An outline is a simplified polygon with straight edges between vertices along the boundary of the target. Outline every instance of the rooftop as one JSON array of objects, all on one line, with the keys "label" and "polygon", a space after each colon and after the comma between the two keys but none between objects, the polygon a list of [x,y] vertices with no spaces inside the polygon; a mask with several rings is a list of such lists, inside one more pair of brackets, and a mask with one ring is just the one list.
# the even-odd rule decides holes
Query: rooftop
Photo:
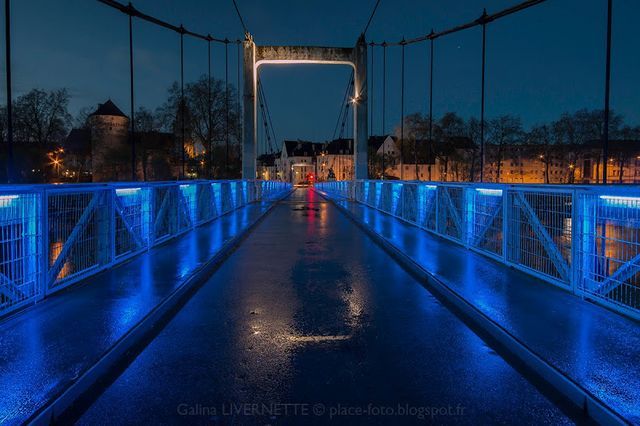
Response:
[{"label": "rooftop", "polygon": [[99,104],[98,107],[90,116],[112,116],[127,117],[109,98],[105,103]]}]

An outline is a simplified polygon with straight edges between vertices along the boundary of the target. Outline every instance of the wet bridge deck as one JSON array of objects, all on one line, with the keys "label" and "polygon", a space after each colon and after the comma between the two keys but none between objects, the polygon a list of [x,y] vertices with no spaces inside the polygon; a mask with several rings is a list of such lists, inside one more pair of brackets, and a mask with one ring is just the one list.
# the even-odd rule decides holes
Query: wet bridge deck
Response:
[{"label": "wet bridge deck", "polygon": [[[338,208],[313,191],[300,190],[278,203],[152,340],[107,377],[108,381],[88,395],[71,415],[81,423],[208,422],[225,424],[325,422],[398,424],[419,422],[435,413],[435,422],[444,423],[571,423],[585,419],[548,386],[535,380],[521,365],[449,310]],[[263,214],[267,206],[258,204],[247,207],[93,279],[98,281],[46,302],[4,323],[0,342],[2,375],[0,419],[12,423],[28,418],[100,358],[101,353],[114,343],[178,282]],[[638,347],[637,324],[597,307],[583,306],[553,331],[530,323],[536,304],[551,291],[559,294],[562,306],[571,308],[570,295],[547,286],[541,294],[532,292],[527,281],[522,293],[504,288],[507,281],[531,279],[425,234],[391,217],[345,201],[341,207],[438,275],[466,290],[472,303],[484,306],[537,348],[551,346],[550,359],[573,374],[577,371],[593,393],[613,391],[607,402],[628,419],[637,420],[638,367],[629,353]],[[595,382],[609,365],[612,376],[627,368],[624,387]],[[604,354],[593,339],[604,339],[612,349],[612,360],[596,359]],[[606,336],[594,323],[576,324],[588,315],[615,332]],[[529,299],[531,304],[517,320],[508,312]],[[553,319],[551,315],[540,315],[541,322]],[[477,277],[475,267],[486,272]]]}]

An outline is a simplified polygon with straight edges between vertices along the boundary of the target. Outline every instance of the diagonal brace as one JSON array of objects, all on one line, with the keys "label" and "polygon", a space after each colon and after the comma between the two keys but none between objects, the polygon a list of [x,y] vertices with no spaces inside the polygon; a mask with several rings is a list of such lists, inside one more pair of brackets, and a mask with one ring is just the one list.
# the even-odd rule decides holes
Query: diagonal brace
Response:
[{"label": "diagonal brace", "polygon": [[5,297],[14,302],[20,301],[26,298],[25,294],[19,290],[18,286],[8,277],[0,272],[0,295]]},{"label": "diagonal brace", "polygon": [[463,230],[460,217],[454,205],[449,193],[448,189],[444,188],[443,192],[445,196],[446,204],[451,216],[453,219],[455,225],[458,230],[460,235],[463,236],[464,233]]},{"label": "diagonal brace", "polygon": [[122,202],[117,195],[115,198],[115,209],[122,221],[122,222],[129,233],[133,238],[135,243],[138,248],[144,248],[145,245],[138,233],[134,229],[132,225],[129,221],[124,212],[124,207],[122,204]]},{"label": "diagonal brace", "polygon": [[48,278],[48,282],[49,284],[53,283],[61,270],[70,251],[77,239],[85,229],[97,205],[99,204],[103,197],[104,192],[99,192],[94,194],[90,202],[83,212],[76,225],[67,239],[54,263],[49,271]]},{"label": "diagonal brace", "polygon": [[566,262],[560,253],[555,243],[542,223],[541,223],[533,209],[524,196],[522,192],[517,192],[518,199],[521,205],[523,211],[527,217],[528,221],[537,237],[541,241],[544,248],[563,280],[568,280],[569,274],[569,268]]},{"label": "diagonal brace", "polygon": [[497,216],[501,213],[503,201],[500,197],[500,202],[495,205],[493,210],[489,218],[480,231],[474,238],[472,245],[476,246],[480,245],[486,234],[491,227]]},{"label": "diagonal brace", "polygon": [[615,273],[605,279],[596,290],[598,294],[605,295],[619,286],[629,279],[633,277],[636,273],[640,272],[640,254],[638,254],[630,260],[626,262],[615,271]]}]

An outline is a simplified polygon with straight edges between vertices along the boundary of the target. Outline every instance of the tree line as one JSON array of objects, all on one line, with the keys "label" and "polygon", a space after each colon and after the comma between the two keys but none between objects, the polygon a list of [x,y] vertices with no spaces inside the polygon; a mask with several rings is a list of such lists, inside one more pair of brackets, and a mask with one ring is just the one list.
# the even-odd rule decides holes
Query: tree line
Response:
[{"label": "tree line", "polygon": [[[239,176],[241,168],[239,144],[242,132],[236,87],[229,85],[226,91],[224,81],[201,76],[196,81],[185,83],[183,100],[180,85],[176,81],[168,87],[166,100],[154,110],[140,105],[135,112],[135,118],[137,162],[144,175],[150,167],[167,170],[166,165],[176,165],[181,162],[181,144],[183,128],[185,141],[191,147],[197,144],[204,149],[204,154],[187,156],[187,169],[194,170],[208,177],[230,177]],[[66,138],[72,128],[89,128],[89,115],[96,110],[97,105],[85,106],[73,117],[69,111],[70,93],[66,88],[48,91],[36,88],[16,98],[13,105],[14,168],[18,174],[17,180],[23,182],[46,182],[51,180],[55,171],[51,159],[52,152],[64,152]],[[131,164],[130,146],[113,150],[112,155],[113,162]],[[7,106],[0,106],[0,135],[6,144],[7,138]],[[156,151],[159,133],[172,136],[172,146],[160,152]],[[3,149],[0,157],[4,164],[7,160],[7,150]],[[5,166],[0,172],[2,180],[6,181]],[[155,165],[148,164],[151,158],[155,161],[164,160]]]},{"label": "tree line", "polygon": [[[485,168],[490,165],[494,170],[493,179],[497,181],[503,167],[503,162],[508,156],[511,147],[516,147],[530,156],[538,158],[545,167],[545,181],[549,182],[549,164],[562,158],[566,160],[576,156],[590,144],[599,144],[603,137],[604,123],[604,110],[583,109],[570,113],[563,113],[558,119],[551,122],[533,125],[529,129],[525,128],[520,117],[510,114],[503,115],[484,121],[485,145]],[[447,112],[430,123],[429,116],[417,113],[407,116],[404,123],[404,140],[400,140],[400,125],[395,128],[395,135],[399,142],[403,163],[412,165],[417,157],[418,163],[433,163],[437,160],[452,179],[460,181],[476,180],[479,174],[481,130],[480,121],[476,118],[465,119],[454,112]],[[640,125],[632,125],[625,123],[624,116],[611,111],[609,122],[609,140],[638,141],[632,148],[640,151]],[[612,157],[616,162],[622,165],[629,161],[628,152],[622,151],[612,151]],[[381,173],[382,158],[374,158],[376,173]],[[387,158],[385,163],[389,165],[393,158]]]}]

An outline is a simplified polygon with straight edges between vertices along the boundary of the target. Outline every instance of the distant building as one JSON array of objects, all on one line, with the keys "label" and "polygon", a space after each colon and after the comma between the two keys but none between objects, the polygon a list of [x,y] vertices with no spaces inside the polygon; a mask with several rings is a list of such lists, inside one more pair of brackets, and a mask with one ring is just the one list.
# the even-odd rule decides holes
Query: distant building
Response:
[{"label": "distant building", "polygon": [[[603,174],[601,141],[597,140],[580,145],[564,145],[516,144],[505,146],[485,144],[484,182],[513,183],[588,184],[601,183]],[[440,141],[416,140],[417,153],[413,152],[414,141],[409,141],[403,146],[404,154],[401,159],[399,138],[391,135],[370,137],[368,149],[369,179],[392,179],[461,182],[480,179],[480,159],[478,146],[467,136],[452,136]],[[281,155],[275,161],[277,179],[297,183],[304,181],[311,172],[317,181],[336,180],[350,180],[354,178],[353,139],[338,139],[330,142],[316,143],[305,141],[285,141]],[[640,183],[640,140],[611,140],[609,144],[609,156],[607,174],[607,183]]]},{"label": "distant building", "polygon": [[281,153],[274,153],[270,154],[264,154],[260,155],[257,159],[257,171],[258,169],[257,177],[258,179],[269,180],[281,180],[276,163],[276,161],[281,155]]},{"label": "distant building", "polygon": [[[597,140],[580,145],[541,145],[533,144],[511,145],[504,152],[498,176],[498,162],[495,156],[496,146],[488,145],[488,156],[485,169],[485,180],[506,183],[525,183],[584,184],[601,183],[603,179],[603,173],[601,141]],[[609,145],[609,158],[607,168],[607,183],[640,183],[640,140],[610,140]]]},{"label": "distant building", "polygon": [[283,181],[290,182],[294,184],[300,183],[305,181],[310,173],[316,175],[316,157],[322,148],[322,144],[308,141],[294,141],[288,140],[283,142],[283,148],[281,152],[280,158],[276,160],[277,169],[281,176]]},{"label": "distant building", "polygon": [[352,180],[354,177],[354,148],[353,139],[337,139],[324,144],[323,143],[318,160],[318,166],[317,177],[319,181],[330,180]]},{"label": "distant building", "polygon": [[130,180],[131,176],[129,137],[129,119],[110,99],[99,105],[97,109],[89,116],[87,124],[91,133],[91,148],[92,178],[94,182]]},{"label": "distant building", "polygon": [[[131,148],[129,138],[129,118],[109,99],[99,106],[88,118],[85,127],[71,130],[64,144],[64,164],[66,169],[62,174],[67,181],[89,181],[98,182],[131,180]],[[176,137],[171,133],[154,131],[146,132],[137,131],[136,136],[136,180],[174,180],[181,174],[180,147],[176,142]],[[188,141],[185,145],[186,156],[193,164],[193,159],[206,153],[202,145]],[[187,171],[188,176],[198,177],[196,166],[190,166]]]}]

